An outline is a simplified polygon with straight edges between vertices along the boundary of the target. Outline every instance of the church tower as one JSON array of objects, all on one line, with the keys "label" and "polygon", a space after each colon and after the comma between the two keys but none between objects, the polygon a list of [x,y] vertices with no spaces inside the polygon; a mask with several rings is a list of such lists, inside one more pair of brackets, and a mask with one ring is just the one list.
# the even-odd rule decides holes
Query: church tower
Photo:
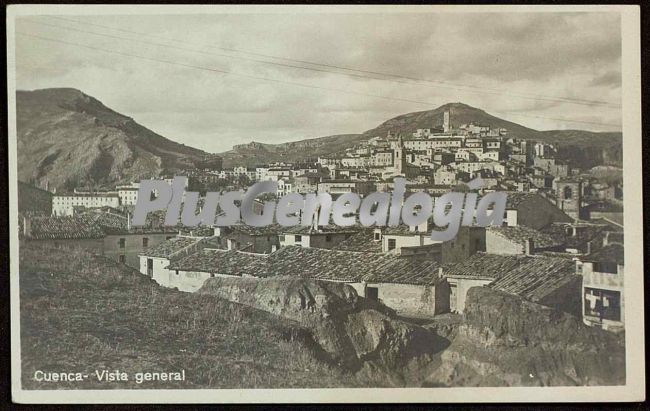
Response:
[{"label": "church tower", "polygon": [[451,131],[450,116],[450,110],[448,109],[449,110],[445,110],[443,116],[443,130],[446,134],[447,133]]},{"label": "church tower", "polygon": [[575,219],[580,219],[582,204],[582,185],[580,181],[564,180],[555,182],[557,203],[556,203],[557,207],[564,211],[566,214]]},{"label": "church tower", "polygon": [[406,165],[406,156],[404,150],[404,146],[401,134],[398,137],[397,143],[394,149],[394,162],[395,172],[398,174],[405,175],[407,166]]}]

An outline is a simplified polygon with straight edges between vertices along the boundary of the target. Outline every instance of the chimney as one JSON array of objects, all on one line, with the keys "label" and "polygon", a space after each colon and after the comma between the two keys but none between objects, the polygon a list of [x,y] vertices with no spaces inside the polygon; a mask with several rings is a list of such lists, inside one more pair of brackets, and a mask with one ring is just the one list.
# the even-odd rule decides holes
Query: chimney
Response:
[{"label": "chimney", "polygon": [[525,240],[524,249],[524,254],[526,255],[530,255],[534,254],[534,242],[532,238],[529,238]]},{"label": "chimney", "polygon": [[30,237],[31,235],[31,221],[27,216],[23,217],[23,234],[25,238]]}]

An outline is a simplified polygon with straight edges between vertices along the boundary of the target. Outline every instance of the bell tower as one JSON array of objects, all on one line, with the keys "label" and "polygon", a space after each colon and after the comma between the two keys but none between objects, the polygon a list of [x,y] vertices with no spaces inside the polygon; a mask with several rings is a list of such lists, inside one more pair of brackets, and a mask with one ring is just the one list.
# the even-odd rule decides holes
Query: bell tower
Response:
[{"label": "bell tower", "polygon": [[575,219],[580,219],[582,204],[582,183],[578,181],[568,180],[561,180],[556,182],[556,205],[569,216]]}]

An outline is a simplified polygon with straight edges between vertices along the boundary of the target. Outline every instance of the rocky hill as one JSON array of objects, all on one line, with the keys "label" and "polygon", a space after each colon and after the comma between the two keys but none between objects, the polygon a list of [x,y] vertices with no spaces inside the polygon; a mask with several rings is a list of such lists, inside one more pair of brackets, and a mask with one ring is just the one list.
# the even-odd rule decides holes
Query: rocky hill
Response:
[{"label": "rocky hill", "polygon": [[430,378],[434,385],[451,386],[561,386],[584,385],[625,385],[625,351],[624,336],[612,334],[606,331],[584,325],[580,318],[523,300],[519,297],[484,287],[474,287],[469,290],[464,315],[464,323],[460,326],[452,343],[441,356],[442,364]]},{"label": "rocky hill", "polygon": [[364,135],[369,137],[378,136],[384,136],[390,131],[394,134],[410,135],[419,128],[435,128],[442,127],[444,112],[449,110],[451,119],[451,126],[457,128],[463,124],[474,123],[487,126],[494,128],[506,128],[510,136],[518,138],[529,138],[533,139],[537,137],[538,131],[517,124],[491,115],[480,109],[461,103],[449,103],[432,110],[409,113],[395,117],[364,133]]},{"label": "rocky hill", "polygon": [[[110,109],[97,100],[75,89],[65,88],[54,88],[31,91],[17,91],[18,176],[21,181],[43,184],[46,180],[50,186],[65,190],[76,186],[101,187],[173,172],[178,169],[209,166],[219,163],[219,155],[210,154],[172,141],[138,124],[131,118]],[[253,166],[277,161],[298,162],[315,159],[319,156],[340,152],[374,136],[384,136],[389,132],[408,135],[419,128],[441,127],[445,110],[450,110],[452,127],[472,122],[484,125],[507,128],[509,136],[553,143],[560,147],[560,157],[572,160],[577,167],[588,168],[599,165],[621,166],[622,160],[622,133],[596,133],[578,130],[537,131],[491,115],[480,109],[461,103],[449,103],[432,110],[404,114],[391,119],[361,134],[347,134],[308,139],[280,144],[267,144],[256,142],[234,146],[232,150],[222,153],[224,168],[239,165]]]},{"label": "rocky hill", "polygon": [[268,144],[257,142],[253,142],[246,144],[235,145],[232,150],[220,154],[224,159],[224,167],[232,167],[238,165],[245,165],[250,167],[273,162],[300,162],[312,159],[316,159],[320,156],[342,151],[356,144],[365,137],[361,134],[344,134],[303,140],[278,144]]},{"label": "rocky hill", "polygon": [[31,91],[18,91],[16,96],[18,144],[18,180],[42,183],[48,181],[50,187],[64,190],[78,185],[93,186],[110,186],[117,182],[137,180],[180,168],[193,167],[196,162],[203,161],[210,157],[207,153],[172,141],[138,124],[131,118],[111,110],[99,101],[75,89],[67,88],[54,88]]},{"label": "rocky hill", "polygon": [[448,345],[448,341],[431,330],[400,320],[391,309],[375,301],[358,296],[355,290],[347,284],[287,277],[262,279],[250,278],[217,278],[208,279],[199,292],[274,314],[282,318],[296,321],[309,331],[309,340],[323,361],[340,367],[366,381],[370,380],[382,386],[421,386],[438,364],[432,359]]},{"label": "rocky hill", "polygon": [[52,193],[19,181],[18,184],[18,213],[26,215],[42,215],[49,216],[52,212]]},{"label": "rocky hill", "polygon": [[525,127],[489,114],[483,110],[461,103],[447,103],[435,109],[405,114],[389,119],[378,126],[361,134],[350,134],[324,137],[274,145],[255,142],[236,146],[231,150],[221,154],[224,158],[224,165],[228,167],[237,164],[245,164],[249,166],[276,161],[295,161],[340,152],[357,144],[361,141],[377,136],[385,137],[389,131],[394,134],[410,135],[419,128],[431,128],[442,127],[444,112],[450,110],[452,128],[472,122],[494,128],[506,128],[510,137],[546,142],[556,145],[559,149],[559,158],[571,160],[574,166],[586,169],[598,165],[622,165],[622,134],[618,132],[605,132],[601,133],[579,130],[560,130],[540,131]]}]

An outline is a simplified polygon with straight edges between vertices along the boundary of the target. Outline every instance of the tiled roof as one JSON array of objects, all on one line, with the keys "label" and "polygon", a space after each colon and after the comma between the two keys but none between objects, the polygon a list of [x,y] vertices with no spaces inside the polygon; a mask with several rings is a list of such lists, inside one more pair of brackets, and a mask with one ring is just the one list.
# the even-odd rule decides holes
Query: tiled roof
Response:
[{"label": "tiled roof", "polygon": [[506,209],[516,209],[523,203],[536,197],[542,197],[535,193],[525,192],[507,192]]},{"label": "tiled roof", "polygon": [[[540,230],[542,232],[556,239],[556,241],[564,243],[567,248],[582,248],[589,242],[603,235],[607,227],[606,225],[594,224],[580,224],[558,223],[554,223]],[[566,231],[570,227],[575,227],[575,235]]]},{"label": "tiled roof", "polygon": [[97,225],[90,222],[86,219],[78,216],[67,216],[55,217],[49,216],[47,217],[34,217],[29,220],[31,226],[29,231],[28,238],[39,240],[50,239],[97,239],[105,237],[104,231]]},{"label": "tiled roof", "polygon": [[214,273],[239,276],[245,275],[243,274],[266,277],[269,266],[269,255],[248,253],[239,251],[230,250],[204,249],[199,252],[188,256],[171,263],[167,268],[171,270],[193,271]]},{"label": "tiled roof", "polygon": [[187,237],[174,237],[146,250],[141,253],[140,255],[151,257],[166,258],[186,248],[196,244],[200,241],[200,239]]},{"label": "tiled roof", "polygon": [[432,284],[438,277],[438,263],[434,261],[418,261],[387,254],[365,253],[345,251],[295,247],[289,246],[271,254],[271,266],[268,274],[272,276],[291,275],[307,278],[353,282],[365,281],[370,282],[382,282],[416,284]]},{"label": "tiled roof", "polygon": [[207,272],[232,275],[251,275],[259,277],[286,276],[294,276],[305,278],[351,282],[358,282],[362,281],[428,285],[433,283],[438,277],[438,262],[415,260],[391,255],[353,252],[289,246],[270,254],[254,254],[230,250],[230,251],[206,249],[170,264],[169,269],[174,270]]},{"label": "tiled roof", "polygon": [[276,235],[284,229],[286,229],[278,224],[272,224],[267,226],[257,227],[244,224],[235,224],[237,225],[232,225],[228,228],[232,231],[253,236],[261,236]]},{"label": "tiled roof", "polygon": [[586,261],[601,262],[614,262],[621,265],[624,265],[624,246],[618,243],[614,243],[606,246],[590,254],[584,258]]},{"label": "tiled roof", "polygon": [[539,301],[562,286],[579,278],[576,274],[575,262],[568,258],[539,256],[529,256],[527,262],[513,269],[509,272],[495,280],[489,287],[509,293],[514,294],[535,302]]},{"label": "tiled roof", "polygon": [[520,266],[524,266],[530,263],[531,259],[536,257],[521,255],[509,255],[491,254],[480,252],[459,263],[449,265],[445,267],[443,273],[445,277],[450,276],[477,279],[495,279],[503,276]]},{"label": "tiled roof", "polygon": [[334,249],[342,251],[367,252],[380,253],[382,250],[381,241],[374,241],[374,230],[364,229],[341,242],[334,247]]},{"label": "tiled roof", "polygon": [[198,226],[196,227],[182,227],[180,230],[181,234],[194,237],[210,237],[214,235],[214,228],[210,226]]},{"label": "tiled roof", "polygon": [[314,229],[311,225],[307,226],[298,225],[300,226],[283,227],[278,233],[285,234],[316,234],[339,233],[357,233],[361,226],[344,226],[344,227],[333,225],[324,226],[320,226],[318,230],[314,230]]},{"label": "tiled roof", "polygon": [[560,246],[564,243],[561,238],[555,237],[526,226],[510,226],[492,227],[493,226],[487,228],[487,230],[511,241],[524,246],[527,239],[532,239],[535,248],[548,248]]}]

